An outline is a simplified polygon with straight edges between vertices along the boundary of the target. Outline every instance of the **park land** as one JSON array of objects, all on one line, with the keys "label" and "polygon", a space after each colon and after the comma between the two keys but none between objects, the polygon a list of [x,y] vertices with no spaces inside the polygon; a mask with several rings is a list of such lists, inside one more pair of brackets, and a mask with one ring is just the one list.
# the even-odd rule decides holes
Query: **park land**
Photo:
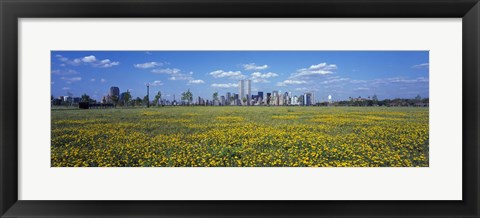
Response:
[{"label": "park land", "polygon": [[267,107],[222,107],[178,106],[170,107],[99,109],[82,110],[74,109],[60,110],[52,109],[51,115],[51,167],[57,167],[138,167],[239,167],[385,167],[429,167],[429,118],[428,107]]}]

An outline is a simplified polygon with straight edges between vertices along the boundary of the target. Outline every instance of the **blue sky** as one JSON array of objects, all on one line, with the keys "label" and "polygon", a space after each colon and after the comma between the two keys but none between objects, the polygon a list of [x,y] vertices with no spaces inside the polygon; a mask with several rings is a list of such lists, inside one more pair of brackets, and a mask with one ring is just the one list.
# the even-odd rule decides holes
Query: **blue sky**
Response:
[{"label": "blue sky", "polygon": [[162,98],[172,99],[175,94],[177,101],[181,93],[190,88],[195,100],[197,96],[210,100],[214,92],[218,91],[220,96],[227,92],[238,93],[238,80],[243,79],[252,79],[252,95],[261,90],[265,93],[275,91],[288,92],[297,95],[307,92],[314,92],[317,101],[326,100],[328,95],[332,95],[334,100],[346,100],[350,97],[367,97],[376,94],[379,99],[392,98],[413,98],[418,95],[424,98],[429,96],[429,51],[51,51],[51,90],[53,96],[69,95],[80,96],[84,93],[99,101],[106,94],[111,86],[119,87],[121,93],[129,89],[133,97],[142,97],[146,95],[146,83],[150,83],[150,95],[152,100],[155,92],[162,91]]}]

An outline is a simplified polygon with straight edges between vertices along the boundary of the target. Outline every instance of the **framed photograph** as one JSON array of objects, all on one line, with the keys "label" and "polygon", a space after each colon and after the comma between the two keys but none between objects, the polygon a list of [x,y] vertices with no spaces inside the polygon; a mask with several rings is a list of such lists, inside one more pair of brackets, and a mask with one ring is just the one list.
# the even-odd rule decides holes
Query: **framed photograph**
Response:
[{"label": "framed photograph", "polygon": [[479,217],[478,149],[479,37],[480,6],[477,0],[353,1],[340,0],[284,1],[217,1],[213,0],[189,1],[92,1],[88,0],[38,1],[5,1],[0,4],[1,21],[0,176],[0,217],[229,217],[233,216],[348,217],[380,216],[391,217]]}]

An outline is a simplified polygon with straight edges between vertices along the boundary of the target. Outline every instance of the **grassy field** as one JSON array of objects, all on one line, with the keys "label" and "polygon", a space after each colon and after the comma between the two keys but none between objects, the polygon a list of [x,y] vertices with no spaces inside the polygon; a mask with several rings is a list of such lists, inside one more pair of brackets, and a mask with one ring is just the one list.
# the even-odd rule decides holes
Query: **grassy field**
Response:
[{"label": "grassy field", "polygon": [[429,167],[429,123],[428,108],[345,107],[164,107],[159,108],[104,109],[90,110],[52,110],[51,143],[51,167],[71,167],[75,166],[94,167],[136,166],[201,167],[235,167],[239,166],[254,167],[272,167],[276,166],[301,167]]}]

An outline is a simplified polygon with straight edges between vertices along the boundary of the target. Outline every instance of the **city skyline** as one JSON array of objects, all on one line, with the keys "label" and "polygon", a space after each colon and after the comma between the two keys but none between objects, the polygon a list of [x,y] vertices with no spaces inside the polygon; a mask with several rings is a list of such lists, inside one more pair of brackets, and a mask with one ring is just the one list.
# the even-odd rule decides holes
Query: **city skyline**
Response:
[{"label": "city skyline", "polygon": [[219,97],[231,93],[241,94],[242,81],[252,81],[244,84],[245,93],[251,95],[261,91],[265,93],[276,91],[280,93],[288,92],[298,96],[307,92],[315,94],[317,101],[325,101],[330,94],[334,100],[346,100],[350,97],[365,97],[375,95],[380,99],[391,98],[412,98],[418,95],[428,99],[429,66],[428,51],[51,51],[51,87],[53,96],[80,96],[85,93],[99,102],[108,94],[111,86],[120,87],[120,93],[130,90],[133,97],[142,97],[146,95],[146,83],[150,85],[150,101],[157,91],[162,91],[162,99],[173,100],[174,95],[178,97],[188,89],[194,94],[194,98],[200,97],[211,100],[213,92],[219,92]]}]

